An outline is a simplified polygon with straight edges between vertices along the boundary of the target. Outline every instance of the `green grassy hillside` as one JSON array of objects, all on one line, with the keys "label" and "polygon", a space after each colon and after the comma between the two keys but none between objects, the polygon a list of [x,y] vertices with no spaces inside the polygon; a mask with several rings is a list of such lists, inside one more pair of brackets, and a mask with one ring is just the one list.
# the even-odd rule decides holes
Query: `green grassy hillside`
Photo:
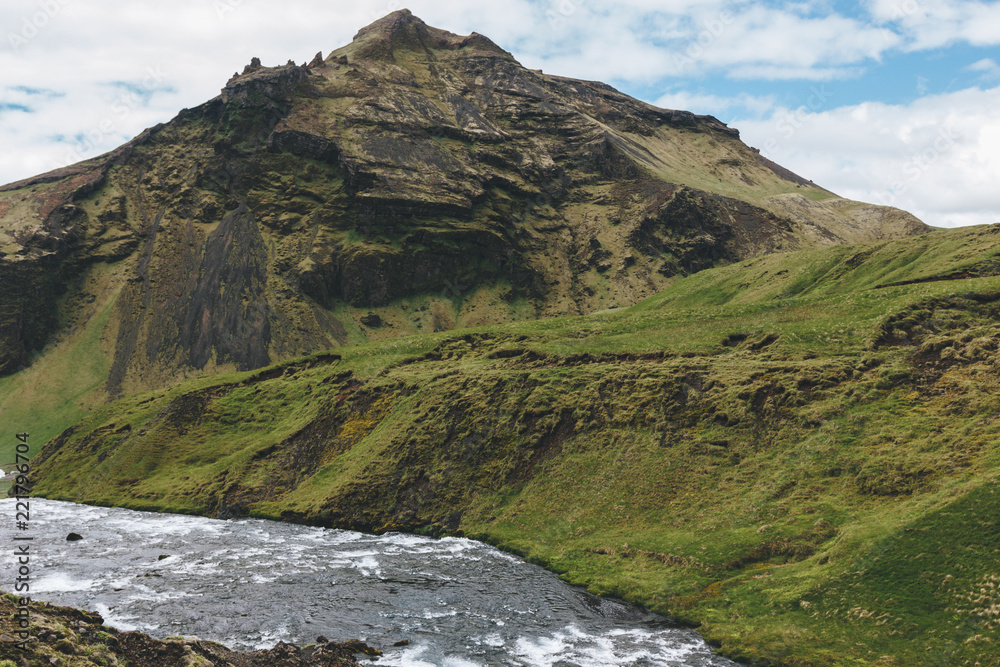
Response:
[{"label": "green grassy hillside", "polygon": [[370,530],[409,530],[470,535],[500,545],[561,573],[564,578],[693,623],[728,655],[763,665],[1000,665],[1000,446],[1000,375],[1000,226],[941,231],[903,240],[770,256],[692,275],[631,309],[374,342],[246,373],[217,376],[102,406],[48,444],[36,459],[39,495],[96,503],[224,516],[251,515]]}]

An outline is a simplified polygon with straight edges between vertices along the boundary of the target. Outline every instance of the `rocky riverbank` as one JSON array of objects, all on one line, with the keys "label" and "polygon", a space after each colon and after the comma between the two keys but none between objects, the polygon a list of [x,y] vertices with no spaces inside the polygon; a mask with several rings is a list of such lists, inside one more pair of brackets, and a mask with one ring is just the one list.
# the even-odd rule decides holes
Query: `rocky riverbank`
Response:
[{"label": "rocky riverbank", "polygon": [[359,664],[354,657],[355,653],[378,655],[378,651],[356,640],[340,643],[320,639],[319,643],[302,648],[281,642],[271,649],[243,652],[232,651],[218,643],[190,638],[175,637],[159,640],[139,632],[122,632],[105,625],[100,614],[38,602],[30,604],[26,638],[22,639],[20,623],[23,615],[14,596],[2,595],[0,599],[0,667],[32,667],[46,665],[66,667],[351,667]]}]

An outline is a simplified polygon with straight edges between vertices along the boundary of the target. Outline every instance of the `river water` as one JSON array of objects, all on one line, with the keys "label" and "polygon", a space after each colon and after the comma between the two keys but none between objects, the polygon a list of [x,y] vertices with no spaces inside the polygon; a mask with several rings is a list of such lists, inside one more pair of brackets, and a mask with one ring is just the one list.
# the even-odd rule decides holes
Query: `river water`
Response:
[{"label": "river water", "polygon": [[[737,664],[713,654],[696,633],[635,607],[589,595],[541,568],[481,543],[463,538],[434,539],[404,534],[370,535],[252,519],[228,520],[141,512],[32,499],[29,526],[18,536],[32,536],[32,598],[100,612],[108,624],[123,630],[137,629],[158,637],[181,635],[213,640],[239,650],[268,647],[280,640],[301,645],[313,643],[320,634],[335,642],[357,637],[385,652],[375,664],[412,667],[492,665],[572,667],[663,665],[720,666]],[[14,590],[14,500],[0,500],[1,550],[0,589]],[[69,531],[83,535],[82,541],[66,541]],[[392,647],[403,639],[410,644]]]}]

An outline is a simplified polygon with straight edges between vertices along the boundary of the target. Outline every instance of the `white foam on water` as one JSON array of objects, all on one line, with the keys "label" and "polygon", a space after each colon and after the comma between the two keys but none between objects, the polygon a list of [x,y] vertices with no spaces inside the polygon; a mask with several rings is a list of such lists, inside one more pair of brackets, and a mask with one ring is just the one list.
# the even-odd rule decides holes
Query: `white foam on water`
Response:
[{"label": "white foam on water", "polygon": [[483,559],[478,556],[474,556],[460,551],[445,554],[437,553],[433,556],[435,559],[444,561],[459,560],[475,562],[479,562]]},{"label": "white foam on water", "polygon": [[692,641],[677,641],[673,633],[665,632],[657,633],[634,629],[630,630],[616,629],[597,635],[591,635],[572,625],[547,637],[519,637],[516,643],[515,654],[525,659],[527,665],[534,667],[549,667],[561,661],[568,661],[583,667],[615,667],[634,664],[642,660],[652,660],[659,664],[681,664],[692,655],[707,654],[707,650]]},{"label": "white foam on water", "polygon": [[476,662],[459,657],[450,656],[446,656],[442,663],[442,667],[482,667],[482,663]]},{"label": "white foam on water", "polygon": [[288,641],[291,636],[287,626],[280,626],[272,631],[257,633],[246,636],[245,640],[256,650],[273,648],[279,641]]},{"label": "white foam on water", "polygon": [[369,537],[361,533],[336,529],[320,529],[324,531],[323,541],[327,544],[331,546],[348,544],[354,542],[364,542]]},{"label": "white foam on water", "polygon": [[535,638],[519,637],[515,644],[515,654],[527,658],[530,665],[550,665],[564,651],[568,648],[568,644],[557,635],[552,637],[539,637]]},{"label": "white foam on water", "polygon": [[268,558],[277,562],[297,564],[298,562],[302,561],[307,552],[306,548],[294,545],[290,545],[283,551],[268,550],[265,552]]},{"label": "white foam on water", "polygon": [[[115,517],[94,517],[100,520],[100,528],[105,531],[116,527],[121,534],[140,536],[142,540],[147,542],[154,538],[189,536],[196,532],[199,541],[224,534],[227,529],[225,522],[214,523],[206,522],[203,518],[169,514],[159,515],[127,510],[119,510],[125,514]],[[72,519],[77,520],[75,514]]]},{"label": "white foam on water", "polygon": [[484,663],[477,662],[458,656],[446,656],[437,661],[431,662],[422,658],[429,648],[426,644],[409,645],[398,655],[385,655],[379,658],[378,663],[371,663],[383,667],[485,667]]},{"label": "white foam on water", "polygon": [[175,573],[197,576],[209,576],[219,574],[221,562],[217,561],[195,561],[172,569],[171,571]]},{"label": "white foam on water", "polygon": [[[59,503],[39,502],[35,500],[32,505],[32,522],[49,523],[71,518],[74,520],[87,519],[91,517],[101,518],[110,513],[105,509],[92,506],[70,503]],[[14,507],[18,501],[12,498],[0,499],[0,507],[9,506]]]},{"label": "white foam on water", "polygon": [[94,605],[94,609],[99,613],[104,620],[105,624],[123,632],[134,631],[140,631],[148,633],[156,630],[158,626],[140,622],[133,622],[137,618],[132,615],[118,615],[107,606],[99,603]]},{"label": "white foam on water", "polygon": [[[286,539],[281,536],[275,536],[263,526],[246,523],[241,525],[247,527],[247,532],[251,535],[264,541],[279,544],[285,543]],[[241,524],[234,524],[234,529]]]},{"label": "white foam on water", "polygon": [[370,577],[373,573],[377,576],[381,575],[381,571],[379,568],[379,561],[370,556],[365,556],[360,561],[352,563],[355,568],[365,577]]},{"label": "white foam on water", "polygon": [[380,536],[390,544],[401,547],[419,547],[423,548],[433,544],[432,540],[426,537],[401,533],[386,533]]},{"label": "white foam on water", "polygon": [[137,592],[129,595],[121,601],[126,605],[133,602],[145,601],[148,602],[162,602],[170,600],[198,597],[204,597],[200,594],[176,591],[156,591],[152,590],[147,592]]},{"label": "white foam on water", "polygon": [[369,550],[349,551],[344,551],[334,552],[334,555],[339,558],[344,558],[348,559],[369,557],[373,556],[380,555],[380,551],[368,549]]},{"label": "white foam on water", "polygon": [[505,561],[508,563],[514,564],[518,566],[524,566],[528,564],[522,559],[509,553],[483,545],[477,545],[484,549],[488,548],[490,550],[486,552],[493,559],[499,561]]},{"label": "white foam on water", "polygon": [[437,546],[445,549],[453,553],[458,553],[471,550],[476,550],[481,548],[481,544],[467,538],[449,537],[445,537],[437,541]]},{"label": "white foam on water", "polygon": [[479,644],[496,648],[504,647],[505,642],[499,633],[493,633],[482,637],[473,638],[479,642]]},{"label": "white foam on water", "polygon": [[219,552],[225,554],[224,558],[227,560],[234,560],[238,561],[243,560],[248,560],[262,556],[271,556],[273,552],[269,549],[258,547],[246,547],[248,548],[237,550],[232,550],[228,554],[227,551]]},{"label": "white foam on water", "polygon": [[420,657],[426,652],[428,647],[425,645],[420,645],[414,646],[412,645],[404,650],[398,661],[388,658],[381,658],[378,664],[383,666],[388,665],[392,667],[439,667],[433,663],[421,660]]},{"label": "white foam on water", "polygon": [[335,536],[338,532],[342,532],[344,531],[333,530],[318,526],[308,526],[299,524],[295,524],[301,529],[297,534],[298,538],[321,539],[325,539],[330,536]]},{"label": "white foam on water", "polygon": [[102,590],[106,591],[108,590],[127,589],[137,585],[137,578],[130,573],[114,573],[119,575],[108,579],[102,579]]},{"label": "white foam on water", "polygon": [[94,579],[75,579],[66,573],[58,572],[37,578],[32,585],[32,591],[36,593],[71,592],[89,591],[94,589],[99,585],[103,587],[105,584]]}]

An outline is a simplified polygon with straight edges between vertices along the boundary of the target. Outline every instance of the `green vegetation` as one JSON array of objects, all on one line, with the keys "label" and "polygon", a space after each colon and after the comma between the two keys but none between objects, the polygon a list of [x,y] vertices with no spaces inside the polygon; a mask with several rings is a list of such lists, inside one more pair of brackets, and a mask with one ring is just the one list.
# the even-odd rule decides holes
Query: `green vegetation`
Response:
[{"label": "green vegetation", "polygon": [[38,492],[50,497],[139,508],[229,516],[242,514],[363,529],[465,534],[502,546],[559,572],[565,579],[693,623],[726,654],[762,665],[996,665],[1000,638],[1000,447],[1000,275],[1000,226],[941,231],[898,241],[776,255],[698,273],[629,309],[372,342],[245,373],[209,377],[101,407],[49,444],[37,458]]},{"label": "green vegetation", "polygon": [[[102,348],[101,338],[107,325],[115,297],[114,293],[103,295],[102,300],[79,306],[87,311],[80,316],[81,324],[69,335],[59,336],[44,353],[38,355],[30,367],[16,374],[0,378],[0,421],[6,439],[0,443],[0,465],[13,464],[16,442],[11,435],[20,432],[29,432],[32,451],[37,451],[43,444],[77,422],[98,399],[99,390],[107,376],[110,362]],[[98,279],[110,270],[108,265],[98,265],[88,272]]]},{"label": "green vegetation", "polygon": [[[665,181],[721,194],[767,207],[766,197],[796,192],[818,203],[837,196],[811,183],[799,183],[782,177],[759,164],[759,156],[740,142],[731,142],[716,134],[698,131],[673,133],[663,129],[656,136],[656,140],[641,141],[655,159],[648,167]],[[745,174],[753,176],[741,178]]]}]

